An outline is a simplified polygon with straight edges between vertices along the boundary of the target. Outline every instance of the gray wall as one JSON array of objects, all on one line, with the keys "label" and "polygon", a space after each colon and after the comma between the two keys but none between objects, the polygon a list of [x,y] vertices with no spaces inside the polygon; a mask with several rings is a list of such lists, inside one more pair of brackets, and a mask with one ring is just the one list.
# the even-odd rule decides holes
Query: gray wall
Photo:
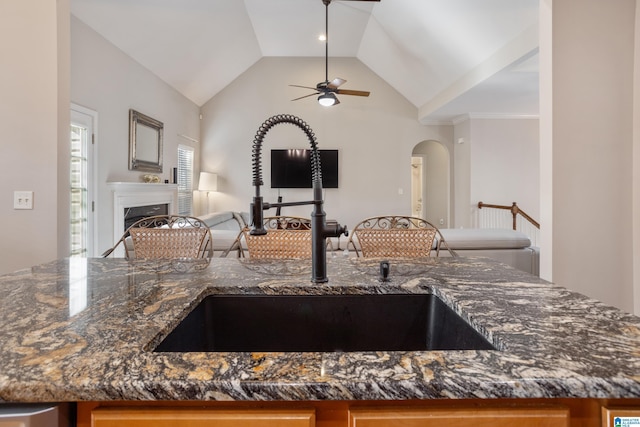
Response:
[{"label": "gray wall", "polygon": [[633,218],[639,215],[633,204],[634,196],[638,191],[633,161],[634,145],[634,121],[639,120],[633,110],[634,92],[638,71],[634,71],[634,39],[637,26],[635,0],[622,0],[613,2],[573,0],[555,1],[543,0],[541,4],[541,156],[541,189],[542,257],[541,272],[544,277],[575,290],[629,311],[633,310],[634,257],[638,266],[638,253],[633,250]]},{"label": "gray wall", "polygon": [[[59,141],[66,136],[67,144],[60,147],[68,146],[69,131],[68,64],[68,1],[41,0],[4,1],[0,5],[0,53],[3,57],[0,72],[0,131],[3,152],[0,162],[3,178],[0,183],[0,216],[3,224],[0,241],[0,274],[55,259],[58,255],[58,243],[66,237],[64,225],[58,227],[58,217],[65,214],[65,209],[58,210],[58,179],[65,176],[64,171],[59,171],[58,158]],[[13,194],[17,189],[34,191],[33,210],[13,210]],[[58,239],[59,228],[63,237]]]},{"label": "gray wall", "polygon": [[[514,202],[529,215],[536,219],[540,217],[540,198],[539,123],[538,119],[526,118],[499,119],[471,118],[470,138],[463,143],[470,145],[472,165],[470,173],[471,188],[470,193],[471,211],[476,214],[478,201],[509,206]],[[455,148],[461,148],[459,144]]]}]

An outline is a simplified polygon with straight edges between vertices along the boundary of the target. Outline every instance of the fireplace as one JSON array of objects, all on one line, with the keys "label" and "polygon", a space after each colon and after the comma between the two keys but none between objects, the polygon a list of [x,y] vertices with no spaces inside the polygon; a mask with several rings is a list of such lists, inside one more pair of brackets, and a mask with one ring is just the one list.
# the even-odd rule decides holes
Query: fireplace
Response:
[{"label": "fireplace", "polygon": [[[128,226],[132,224],[136,220],[146,216],[165,214],[175,214],[177,210],[177,184],[145,183],[119,182],[108,183],[113,192],[113,244],[118,241]],[[120,246],[113,255],[117,257],[124,257],[124,252]],[[139,218],[134,219],[135,215]]]},{"label": "fireplace", "polygon": [[167,202],[163,204],[156,204],[144,206],[128,207],[124,209],[124,225],[123,229],[126,230],[134,223],[139,220],[148,217],[158,215],[167,215],[169,206]]}]

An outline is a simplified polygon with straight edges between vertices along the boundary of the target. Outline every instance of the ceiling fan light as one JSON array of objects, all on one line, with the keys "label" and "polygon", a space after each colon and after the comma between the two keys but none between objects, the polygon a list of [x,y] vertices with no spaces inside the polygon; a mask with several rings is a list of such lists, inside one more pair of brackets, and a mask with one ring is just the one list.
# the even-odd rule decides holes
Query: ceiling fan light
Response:
[{"label": "ceiling fan light", "polygon": [[326,93],[319,96],[318,99],[319,104],[326,107],[335,105],[337,100],[337,99],[334,93]]}]

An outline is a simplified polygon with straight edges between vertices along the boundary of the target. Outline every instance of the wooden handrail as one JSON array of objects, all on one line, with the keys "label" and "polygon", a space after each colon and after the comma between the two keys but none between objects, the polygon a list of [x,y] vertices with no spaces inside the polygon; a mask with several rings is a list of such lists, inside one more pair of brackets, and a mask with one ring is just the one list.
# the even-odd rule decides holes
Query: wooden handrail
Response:
[{"label": "wooden handrail", "polygon": [[490,208],[510,210],[512,214],[513,220],[513,230],[516,230],[516,218],[518,214],[519,214],[528,221],[534,226],[538,229],[540,229],[539,223],[530,217],[527,213],[523,211],[518,207],[516,201],[510,206],[497,205],[491,204],[487,204],[480,201],[478,204],[478,209],[486,208]]}]

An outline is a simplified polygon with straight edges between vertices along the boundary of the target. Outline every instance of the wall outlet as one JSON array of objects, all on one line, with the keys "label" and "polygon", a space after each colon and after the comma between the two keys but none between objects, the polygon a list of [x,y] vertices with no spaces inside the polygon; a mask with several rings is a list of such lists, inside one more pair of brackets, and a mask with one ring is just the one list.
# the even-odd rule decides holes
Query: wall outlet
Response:
[{"label": "wall outlet", "polygon": [[33,191],[14,191],[14,209],[33,209]]}]

